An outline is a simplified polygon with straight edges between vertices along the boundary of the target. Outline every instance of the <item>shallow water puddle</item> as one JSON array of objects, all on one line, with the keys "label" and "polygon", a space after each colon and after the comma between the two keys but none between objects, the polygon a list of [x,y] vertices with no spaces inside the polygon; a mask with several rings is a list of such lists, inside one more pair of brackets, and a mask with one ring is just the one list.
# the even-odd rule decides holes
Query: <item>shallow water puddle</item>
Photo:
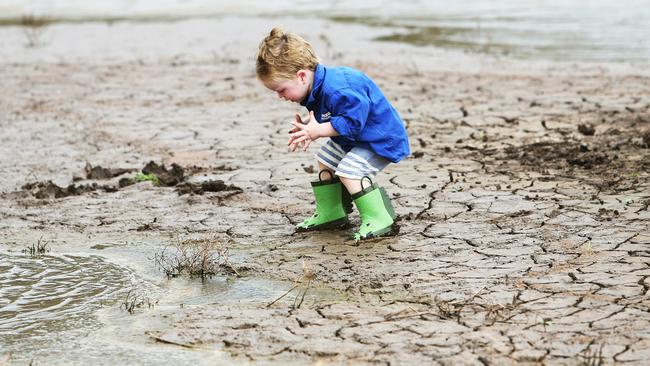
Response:
[{"label": "shallow water puddle", "polygon": [[[66,361],[84,363],[100,355],[111,354],[105,361],[112,363],[122,363],[144,358],[153,363],[174,360],[180,362],[209,363],[218,360],[227,363],[227,356],[221,352],[179,352],[178,347],[158,343],[145,335],[147,331],[165,328],[168,318],[180,308],[243,303],[263,307],[295,286],[292,282],[250,278],[237,278],[217,276],[205,279],[181,277],[167,280],[161,272],[159,283],[149,284],[129,268],[114,264],[99,256],[43,255],[34,257],[0,253],[0,356],[8,355],[11,361],[46,363]],[[313,287],[306,294],[303,307],[315,302],[341,299],[342,295],[333,290]],[[130,290],[147,302],[130,314],[121,306]],[[274,306],[288,306],[303,294],[297,287]]]},{"label": "shallow water puddle", "polygon": [[50,355],[60,362],[65,359],[64,344],[72,344],[72,340],[85,336],[92,330],[102,326],[93,314],[103,305],[114,304],[124,289],[129,287],[134,276],[133,272],[123,267],[112,264],[97,256],[51,255],[43,255],[32,257],[25,255],[13,255],[0,253],[0,356],[9,358],[10,362],[19,361],[41,360],[43,355]]},{"label": "shallow water puddle", "polygon": [[234,279],[215,278],[206,280],[190,279],[172,279],[165,286],[167,294],[159,306],[169,306],[217,304],[226,304],[243,302],[250,303],[256,303],[262,306],[275,300],[286,293],[280,304],[293,302],[297,296],[302,297],[303,292],[307,289],[304,300],[307,304],[316,302],[341,300],[344,296],[335,290],[314,286],[306,287],[299,285],[293,290],[287,293],[295,284],[291,282],[252,278]]},{"label": "shallow water puddle", "polygon": [[86,318],[105,301],[114,300],[116,293],[128,286],[132,273],[124,268],[108,263],[96,256],[83,257],[66,255],[46,255],[35,257],[0,254],[0,335],[11,334],[13,339],[59,331],[77,327],[79,321]]}]

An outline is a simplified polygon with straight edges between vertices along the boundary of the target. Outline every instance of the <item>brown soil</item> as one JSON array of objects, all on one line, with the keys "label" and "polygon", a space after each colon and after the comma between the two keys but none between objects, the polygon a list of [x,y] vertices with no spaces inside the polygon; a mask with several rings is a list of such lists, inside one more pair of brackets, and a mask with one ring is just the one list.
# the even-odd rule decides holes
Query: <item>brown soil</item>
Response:
[{"label": "brown soil", "polygon": [[[650,78],[639,68],[619,69],[605,65],[540,64],[498,60],[477,68],[440,69],[445,59],[433,51],[355,39],[351,46],[345,40],[358,29],[340,27],[341,45],[328,48],[326,62],[358,67],[377,80],[408,126],[414,156],[387,168],[379,180],[393,198],[401,227],[398,235],[356,243],[350,239],[359,216],[352,214],[352,228],[318,233],[296,233],[293,226],[313,210],[309,181],[315,179],[313,152],[288,154],[285,144],[288,125],[298,107],[282,103],[253,78],[250,57],[267,26],[257,19],[239,19],[246,31],[224,41],[214,23],[206,23],[210,42],[172,43],[188,54],[170,55],[161,44],[156,58],[135,55],[116,59],[105,53],[67,56],[64,63],[38,59],[2,64],[3,86],[0,95],[2,137],[0,189],[0,229],[5,248],[14,249],[43,235],[52,238],[50,247],[123,240],[127,231],[131,240],[155,245],[189,234],[197,238],[218,236],[230,243],[231,251],[240,255],[232,263],[247,276],[293,281],[304,275],[304,262],[313,270],[313,286],[338,291],[341,300],[311,300],[293,309],[295,293],[267,308],[273,298],[225,305],[215,298],[213,305],[179,308],[148,332],[153,338],[200,349],[225,349],[236,361],[257,363],[424,364],[643,364],[650,356],[650,210]],[[175,190],[148,182],[126,185],[116,183],[153,159],[172,168],[150,163],[143,171],[154,173]],[[286,20],[325,50],[317,23]],[[170,26],[175,35],[201,31],[182,22]],[[71,179],[81,173],[87,179],[113,179],[104,185]],[[118,25],[100,32],[128,32],[130,25]],[[62,42],[43,51],[46,56],[65,46]],[[411,63],[386,55],[414,55]],[[98,165],[87,172],[85,161]],[[227,52],[209,51],[222,46]]]}]

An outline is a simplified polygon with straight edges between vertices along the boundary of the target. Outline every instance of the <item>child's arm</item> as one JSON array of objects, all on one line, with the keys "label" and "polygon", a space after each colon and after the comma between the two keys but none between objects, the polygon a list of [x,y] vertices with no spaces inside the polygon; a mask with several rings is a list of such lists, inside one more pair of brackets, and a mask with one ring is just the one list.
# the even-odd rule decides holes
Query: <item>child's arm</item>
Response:
[{"label": "child's arm", "polygon": [[307,150],[311,142],[321,137],[330,137],[339,135],[330,122],[324,123],[318,123],[312,111],[310,111],[310,115],[308,123],[304,124],[298,121],[299,117],[297,115],[297,120],[293,122],[295,132],[291,133],[288,143],[292,152],[302,143],[304,143],[303,150]]},{"label": "child's arm", "polygon": [[331,126],[336,130],[338,135],[342,136],[352,141],[356,140],[361,132],[364,128],[370,112],[370,101],[367,95],[350,88],[344,88],[338,90],[331,95],[329,102],[330,104],[329,109],[331,112]]}]

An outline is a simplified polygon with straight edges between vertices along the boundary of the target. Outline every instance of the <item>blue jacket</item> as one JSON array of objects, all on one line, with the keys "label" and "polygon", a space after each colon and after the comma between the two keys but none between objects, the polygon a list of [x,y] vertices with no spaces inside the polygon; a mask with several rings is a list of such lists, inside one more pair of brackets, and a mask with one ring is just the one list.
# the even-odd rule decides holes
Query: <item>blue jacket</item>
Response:
[{"label": "blue jacket", "polygon": [[313,113],[319,123],[330,122],[339,135],[331,138],[347,152],[358,146],[368,148],[395,164],[410,154],[408,137],[402,120],[375,83],[368,77],[360,71],[346,67],[328,67],[318,64],[314,73],[314,78],[311,93],[300,103]]}]

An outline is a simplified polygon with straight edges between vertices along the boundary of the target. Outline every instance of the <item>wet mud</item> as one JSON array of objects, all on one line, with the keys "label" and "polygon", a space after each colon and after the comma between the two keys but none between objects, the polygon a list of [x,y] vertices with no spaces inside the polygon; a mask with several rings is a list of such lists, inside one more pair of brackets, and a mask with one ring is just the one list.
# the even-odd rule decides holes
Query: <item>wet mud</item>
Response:
[{"label": "wet mud", "polygon": [[[42,235],[51,240],[51,251],[81,247],[108,256],[126,248],[146,248],[150,255],[186,235],[204,239],[218,236],[230,248],[230,263],[246,277],[293,283],[308,293],[326,290],[338,296],[309,296],[301,303],[293,292],[278,301],[279,294],[253,294],[235,303],[222,301],[216,292],[195,307],[173,304],[173,310],[137,310],[132,319],[156,318],[127,336],[166,349],[188,349],[207,360],[215,350],[228,355],[232,363],[287,364],[327,363],[388,365],[403,364],[473,365],[546,364],[603,364],[642,365],[650,356],[650,174],[650,78],[636,68],[621,73],[603,66],[550,63],[529,68],[441,71],[434,62],[413,65],[385,57],[369,45],[362,59],[344,54],[335,61],[362,69],[377,81],[403,117],[411,138],[412,157],[388,167],[377,179],[386,189],[400,218],[397,235],[357,242],[351,238],[360,217],[353,212],[350,227],[326,232],[297,233],[293,225],[312,213],[313,199],[309,182],[316,179],[312,152],[288,154],[285,143],[288,123],[296,109],[265,92],[243,64],[257,35],[243,35],[240,43],[229,44],[229,57],[215,55],[106,62],[93,60],[47,63],[3,64],[5,88],[0,92],[3,134],[0,221],[3,249],[16,251]],[[90,192],[87,183],[72,179],[90,161],[103,168],[85,178],[103,182]],[[121,186],[117,183],[138,171],[160,177],[161,186],[149,181]],[[320,39],[306,23],[301,29],[315,40]],[[52,95],[46,84],[65,92]],[[130,170],[121,175],[110,166]],[[22,189],[30,194],[14,195]]]},{"label": "wet mud", "polygon": [[[134,171],[130,169],[112,168],[105,168],[101,166],[93,166],[89,163],[87,163],[84,169],[86,174],[86,179],[99,180],[111,179],[111,178],[119,176]],[[79,180],[83,178],[78,177],[74,177],[73,180]]]},{"label": "wet mud", "polygon": [[[85,184],[72,184],[62,187],[50,181],[44,182],[35,182],[24,184],[18,192],[11,192],[13,196],[19,197],[32,196],[37,199],[55,199],[97,191],[115,192],[122,188],[147,180],[159,186],[174,187],[176,192],[180,195],[187,194],[193,194],[200,195],[206,192],[219,192],[226,191],[232,194],[242,193],[242,189],[232,184],[226,184],[221,180],[210,180],[199,182],[191,182],[192,175],[185,175],[202,171],[201,168],[194,167],[184,168],[174,162],[169,170],[163,165],[150,161],[141,170],[142,175],[122,178],[118,181],[116,185],[91,183]],[[85,170],[87,180],[105,180],[120,176],[135,171],[131,169],[107,168],[86,164]],[[77,182],[83,179],[75,175],[72,180]]]},{"label": "wet mud", "polygon": [[[550,171],[557,173],[585,177],[585,182],[602,190],[617,191],[623,191],[634,187],[640,183],[637,174],[650,170],[650,159],[648,154],[650,146],[643,139],[644,129],[637,129],[633,128],[623,131],[616,129],[611,129],[593,137],[581,139],[567,138],[560,141],[543,141],[517,147],[507,147],[503,152],[502,160],[513,160],[518,162],[525,168],[547,175],[547,179],[551,179]],[[587,128],[580,125],[577,130],[582,134],[588,136],[594,136],[593,127]],[[641,126],[650,125],[650,115],[646,120],[642,118]],[[630,157],[641,157],[638,159],[630,159]]]},{"label": "wet mud", "polygon": [[106,192],[115,192],[118,188],[108,185],[99,185],[95,183],[85,185],[81,184],[77,185],[71,184],[65,187],[61,187],[51,181],[41,182],[27,183],[21,187],[23,193],[26,193],[38,199],[62,198],[73,195],[78,195],[93,191],[102,190]]}]

